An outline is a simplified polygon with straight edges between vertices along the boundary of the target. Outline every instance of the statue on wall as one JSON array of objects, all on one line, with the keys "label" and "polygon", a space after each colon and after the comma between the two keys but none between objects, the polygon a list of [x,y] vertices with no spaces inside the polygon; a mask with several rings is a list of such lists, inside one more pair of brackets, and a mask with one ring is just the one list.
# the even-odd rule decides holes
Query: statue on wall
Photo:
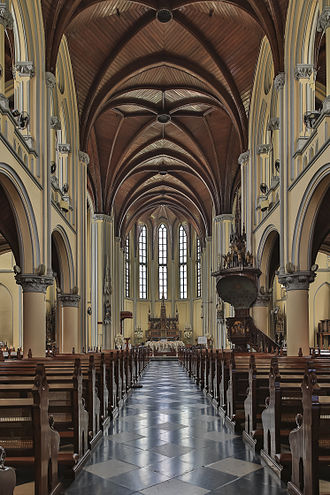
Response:
[{"label": "statue on wall", "polygon": [[104,284],[103,288],[104,300],[104,314],[103,323],[106,324],[110,324],[111,322],[111,300],[112,288],[111,273],[108,261],[107,262],[104,275]]}]

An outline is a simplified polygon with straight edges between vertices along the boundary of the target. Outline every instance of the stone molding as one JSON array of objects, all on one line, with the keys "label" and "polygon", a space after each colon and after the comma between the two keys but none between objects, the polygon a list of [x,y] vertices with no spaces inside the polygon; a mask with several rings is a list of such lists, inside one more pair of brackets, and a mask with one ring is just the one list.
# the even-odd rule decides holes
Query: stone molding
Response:
[{"label": "stone molding", "polygon": [[34,65],[32,61],[22,61],[16,63],[13,68],[13,75],[14,79],[18,74],[21,77],[27,77],[32,78],[35,74]]},{"label": "stone molding", "polygon": [[42,293],[46,293],[46,288],[54,283],[54,278],[51,276],[45,276],[30,274],[18,274],[15,276],[17,284],[22,286],[23,292]]},{"label": "stone molding", "polygon": [[81,299],[81,296],[76,294],[65,294],[63,293],[58,295],[58,298],[61,303],[63,307],[79,307],[79,303]]},{"label": "stone molding", "polygon": [[63,143],[59,143],[57,146],[57,149],[59,153],[64,154],[69,154],[71,152],[71,148],[70,144]]},{"label": "stone molding", "polygon": [[280,72],[274,79],[274,85],[275,89],[279,91],[279,90],[283,89],[285,82],[285,74],[284,72]]},{"label": "stone molding", "polygon": [[327,96],[323,102],[322,113],[323,114],[330,114],[330,96]]},{"label": "stone molding", "polygon": [[250,155],[250,151],[248,149],[247,151],[239,155],[238,159],[238,163],[241,165],[245,164],[249,159]]},{"label": "stone molding", "polygon": [[311,75],[315,73],[314,66],[310,64],[297,64],[296,68],[295,69],[294,75],[297,80],[304,79],[309,79]]},{"label": "stone molding", "polygon": [[90,158],[88,154],[82,151],[79,151],[79,160],[84,163],[84,164],[89,165],[90,162]]},{"label": "stone molding", "polygon": [[61,122],[59,118],[60,117],[55,116],[51,116],[50,119],[50,128],[54,130],[60,130],[61,128]]},{"label": "stone molding", "polygon": [[51,89],[55,88],[56,84],[56,79],[55,75],[51,72],[46,72],[45,75],[46,86]]},{"label": "stone molding", "polygon": [[271,118],[268,124],[267,129],[271,131],[274,131],[279,129],[279,118],[277,117]]},{"label": "stone molding", "polygon": [[319,18],[318,22],[317,31],[320,32],[324,31],[328,28],[330,27],[330,6],[325,6]]},{"label": "stone molding", "polygon": [[4,94],[0,94],[0,108],[4,111],[8,112],[10,110],[9,105],[9,101]]},{"label": "stone molding", "polygon": [[298,290],[308,290],[310,284],[314,281],[316,274],[314,271],[300,271],[290,274],[279,274],[278,279],[280,284],[284,285],[287,291]]},{"label": "stone molding", "polygon": [[262,155],[268,155],[272,150],[272,145],[270,144],[259,144],[257,148],[257,154]]},{"label": "stone molding", "polygon": [[13,19],[12,15],[8,9],[6,3],[0,3],[0,24],[2,24],[3,25],[5,29],[13,29]]}]

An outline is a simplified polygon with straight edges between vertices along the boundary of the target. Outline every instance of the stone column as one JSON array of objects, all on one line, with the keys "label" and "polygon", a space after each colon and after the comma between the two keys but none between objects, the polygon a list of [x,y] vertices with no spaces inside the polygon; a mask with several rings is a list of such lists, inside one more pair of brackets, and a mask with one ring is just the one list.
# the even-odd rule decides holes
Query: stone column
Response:
[{"label": "stone column", "polygon": [[315,272],[309,271],[301,271],[290,274],[278,275],[279,283],[285,286],[287,293],[286,313],[287,317],[287,354],[293,356],[298,355],[299,348],[303,350],[303,355],[309,355],[309,284],[315,280]]},{"label": "stone column", "polygon": [[251,239],[251,231],[250,220],[248,216],[249,212],[248,206],[251,200],[251,195],[249,191],[249,160],[250,154],[249,150],[240,155],[238,159],[238,163],[241,168],[241,208],[242,228],[245,227],[247,234],[247,239]]},{"label": "stone column", "polygon": [[326,6],[321,13],[319,18],[317,30],[321,32],[325,31],[326,41],[326,98],[323,104],[323,111],[326,112],[330,111],[330,61],[329,63],[330,57],[330,6]]},{"label": "stone column", "polygon": [[278,154],[279,152],[278,148],[279,144],[279,117],[274,117],[270,119],[266,130],[270,131],[271,136],[270,138],[272,146],[271,158],[270,169],[270,176],[271,174],[270,183],[270,188],[274,190],[279,182],[279,169],[276,168],[275,163],[279,156]]},{"label": "stone column", "polygon": [[[16,109],[17,109],[21,112],[25,111],[31,117],[30,99],[31,87],[31,80],[34,76],[35,73],[33,61],[22,61],[20,62],[16,62],[13,69],[14,87],[15,102],[14,104]],[[33,145],[33,139],[31,135],[30,127],[30,123],[28,123],[25,129],[21,129],[21,133],[30,149],[32,149]]]},{"label": "stone column", "polygon": [[79,341],[78,330],[78,321],[79,309],[80,295],[74,294],[60,294],[58,298],[61,304],[62,308],[62,314],[60,346],[60,352],[67,353],[71,353],[74,347],[76,352],[79,352],[78,345]]},{"label": "stone column", "polygon": [[45,81],[47,89],[47,112],[46,110],[47,118],[47,164],[45,172],[46,186],[46,194],[44,194],[44,210],[48,214],[44,214],[43,223],[43,228],[48,240],[44,244],[47,250],[44,256],[47,261],[47,266],[52,267],[51,258],[51,168],[49,163],[51,155],[51,140],[52,136],[51,123],[51,119],[52,97],[56,87],[56,78],[54,74],[50,72],[45,72]]},{"label": "stone column", "polygon": [[[222,256],[228,253],[230,241],[230,235],[232,231],[234,218],[233,214],[224,214],[214,217],[213,237],[214,239],[214,261],[213,269],[215,270],[220,269],[222,262]],[[218,328],[218,335],[217,340],[219,345],[226,347],[227,331],[224,317],[231,316],[232,312],[230,304],[224,302],[224,315]],[[240,156],[239,163],[246,165],[249,156],[249,152],[247,152]],[[216,302],[216,287],[215,290],[214,298]]]},{"label": "stone column", "polygon": [[279,73],[274,80],[274,88],[278,91],[279,95],[279,133],[280,131],[279,140],[280,168],[280,273],[284,272],[285,261],[287,257],[287,203],[287,182],[288,182],[286,161],[285,135],[284,110],[284,97],[285,73]]},{"label": "stone column", "polygon": [[271,292],[263,292],[259,291],[257,298],[253,306],[252,311],[254,322],[257,328],[263,332],[267,335],[271,334],[270,333],[269,322],[269,304],[271,297]]},{"label": "stone column", "polygon": [[46,298],[45,296],[47,287],[53,284],[53,278],[49,276],[20,274],[16,276],[16,283],[22,286],[23,292],[23,348],[24,358],[28,355],[29,349],[31,349],[33,357],[45,357],[46,341]]},{"label": "stone column", "polygon": [[13,25],[13,21],[12,16],[8,9],[7,5],[3,2],[4,3],[0,3],[0,95],[5,99],[5,29],[12,29]]}]

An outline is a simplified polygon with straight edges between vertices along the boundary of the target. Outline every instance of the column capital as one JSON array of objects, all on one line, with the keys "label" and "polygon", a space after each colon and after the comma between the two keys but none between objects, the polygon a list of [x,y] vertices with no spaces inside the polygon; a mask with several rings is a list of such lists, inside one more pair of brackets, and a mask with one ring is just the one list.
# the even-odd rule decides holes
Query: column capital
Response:
[{"label": "column capital", "polygon": [[278,74],[277,75],[274,79],[274,85],[275,89],[279,91],[279,90],[283,89],[285,82],[285,74],[286,73],[282,72]]},{"label": "column capital", "polygon": [[111,223],[113,219],[112,217],[106,214],[100,213],[96,213],[95,215],[94,213],[93,220],[96,221],[101,221]]},{"label": "column capital", "polygon": [[80,303],[81,296],[76,294],[65,294],[63,293],[58,295],[58,298],[61,302],[63,307],[79,307],[79,301]]},{"label": "column capital", "polygon": [[266,291],[262,286],[258,291],[258,292],[257,298],[253,306],[264,307],[268,306],[269,303],[271,299],[272,291],[273,290],[270,290]]},{"label": "column capital", "polygon": [[330,27],[330,6],[326,6],[321,13],[319,18],[318,21],[317,31],[320,32],[324,31],[328,28]]},{"label": "column capital", "polygon": [[18,74],[21,78],[22,77],[32,78],[35,74],[34,65],[32,61],[20,61],[15,64],[13,68],[13,75],[14,79]]},{"label": "column capital", "polygon": [[17,284],[22,286],[23,292],[44,293],[46,292],[47,287],[54,283],[54,278],[51,276],[45,276],[30,274],[18,274],[15,276]]},{"label": "column capital", "polygon": [[89,165],[90,161],[90,157],[89,156],[86,152],[80,151],[79,152],[79,160],[84,163],[84,164]]},{"label": "column capital", "polygon": [[57,146],[57,148],[58,152],[62,154],[66,154],[66,155],[70,153],[71,152],[71,148],[70,144],[64,143],[59,143]]},{"label": "column capital", "polygon": [[250,151],[248,149],[247,151],[239,155],[238,160],[238,162],[240,165],[244,165],[249,159],[250,155]]},{"label": "column capital", "polygon": [[311,64],[297,64],[296,68],[295,69],[294,75],[297,80],[304,79],[309,79],[311,75],[315,73],[315,70],[313,65]]},{"label": "column capital", "polygon": [[46,86],[51,89],[55,88],[56,84],[56,79],[55,75],[51,72],[46,72],[45,74],[45,78]]},{"label": "column capital", "polygon": [[264,143],[266,144],[259,144],[257,147],[257,154],[262,155],[268,155],[272,150],[272,145],[270,144]]},{"label": "column capital", "polygon": [[5,29],[13,29],[13,19],[12,15],[8,9],[6,3],[0,3],[0,24],[2,24],[3,25]]},{"label": "column capital", "polygon": [[218,223],[218,222],[227,221],[233,221],[234,217],[234,215],[229,213],[227,214],[218,215],[214,217],[214,221]]},{"label": "column capital", "polygon": [[310,284],[314,281],[316,274],[314,271],[297,271],[299,272],[280,274],[278,275],[278,279],[280,284],[284,285],[287,291],[300,290],[308,290]]},{"label": "column capital", "polygon": [[268,124],[267,129],[271,131],[279,130],[279,118],[277,117],[275,117],[270,119]]},{"label": "column capital", "polygon": [[55,116],[51,116],[50,119],[50,128],[54,130],[60,130],[61,128],[61,122],[59,118],[60,117]]}]

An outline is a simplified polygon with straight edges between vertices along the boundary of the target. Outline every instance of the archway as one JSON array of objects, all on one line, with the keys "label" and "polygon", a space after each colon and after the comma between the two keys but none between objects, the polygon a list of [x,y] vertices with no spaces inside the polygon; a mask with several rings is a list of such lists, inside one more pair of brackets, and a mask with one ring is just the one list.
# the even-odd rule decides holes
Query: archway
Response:
[{"label": "archway", "polygon": [[[288,354],[295,355],[301,346],[304,353],[309,354],[309,347],[315,343],[314,336],[315,328],[311,328],[310,316],[312,300],[309,296],[317,285],[321,277],[321,270],[318,271],[315,262],[321,249],[330,252],[329,243],[330,221],[328,213],[328,208],[330,197],[330,163],[320,168],[309,183],[299,207],[293,239],[292,250],[292,263],[287,266],[288,273],[280,277],[287,290],[287,315],[288,337]],[[314,281],[316,275],[316,285]]]},{"label": "archway", "polygon": [[[36,311],[33,310],[36,299],[42,299],[45,286],[43,277],[34,273],[41,273],[40,256],[37,228],[31,203],[27,193],[20,179],[10,166],[2,163],[0,169],[0,282],[9,295],[12,311],[12,317],[8,316],[6,306],[7,308],[8,297],[2,297],[0,301],[0,311],[6,320],[11,319],[11,333],[7,332],[5,341],[11,346],[17,347],[23,344],[25,354],[34,344],[35,354],[44,351],[39,355],[44,355],[45,343],[43,337],[45,333],[45,312],[42,304]],[[22,299],[21,288],[17,283],[23,286],[24,295]],[[22,330],[24,326],[24,331],[22,339]]]},{"label": "archway", "polygon": [[57,226],[51,236],[51,253],[52,267],[54,279],[54,284],[47,289],[47,345],[51,348],[55,346],[62,352],[71,352],[73,347],[77,347],[78,324],[77,319],[77,311],[80,297],[74,287],[74,270],[72,254],[68,237],[62,227]]},{"label": "archway", "polygon": [[279,286],[276,274],[279,267],[279,249],[280,239],[278,231],[273,226],[269,226],[265,231],[261,239],[257,255],[257,263],[262,273],[259,280],[259,291],[257,300],[253,308],[253,316],[257,327],[264,332],[269,335],[275,340],[279,342],[283,342],[283,335],[276,337],[277,329],[276,325],[278,320],[284,313],[284,308],[278,308],[279,292]]}]

